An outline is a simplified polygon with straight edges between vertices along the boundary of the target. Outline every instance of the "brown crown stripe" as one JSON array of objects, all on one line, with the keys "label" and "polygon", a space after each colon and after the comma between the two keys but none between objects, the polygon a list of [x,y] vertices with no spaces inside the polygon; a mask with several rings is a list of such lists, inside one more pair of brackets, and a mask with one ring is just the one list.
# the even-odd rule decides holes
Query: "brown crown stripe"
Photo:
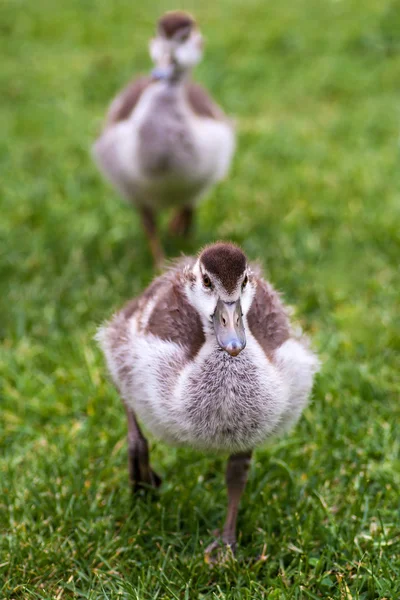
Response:
[{"label": "brown crown stripe", "polygon": [[180,11],[172,11],[174,12],[169,12],[159,19],[158,24],[158,31],[166,37],[169,38],[173,37],[177,31],[183,28],[192,27],[195,23],[194,19],[187,13]]},{"label": "brown crown stripe", "polygon": [[200,261],[208,272],[218,277],[225,289],[229,294],[235,290],[246,268],[247,262],[246,257],[240,248],[230,243],[218,243],[204,249],[200,256]]}]

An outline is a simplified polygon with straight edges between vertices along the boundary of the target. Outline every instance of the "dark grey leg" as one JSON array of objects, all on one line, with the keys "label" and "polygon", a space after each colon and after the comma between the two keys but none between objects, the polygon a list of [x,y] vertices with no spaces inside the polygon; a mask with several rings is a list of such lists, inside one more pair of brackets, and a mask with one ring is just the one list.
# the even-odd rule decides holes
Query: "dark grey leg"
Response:
[{"label": "dark grey leg", "polygon": [[164,253],[161,246],[157,231],[156,222],[154,215],[151,209],[144,207],[140,209],[140,212],[144,229],[148,238],[151,251],[154,261],[156,267],[159,268],[161,267],[164,261]]},{"label": "dark grey leg", "polygon": [[169,230],[171,235],[178,236],[188,236],[192,226],[194,210],[192,206],[185,206],[177,212],[171,221],[169,225]]},{"label": "dark grey leg", "polygon": [[230,548],[234,553],[236,546],[236,525],[240,500],[246,485],[251,458],[252,451],[248,452],[231,455],[228,461],[226,473],[226,481],[228,493],[228,505],[227,514],[223,530],[222,535],[208,546],[205,551],[205,558],[207,562],[213,562],[213,558],[211,555],[215,550],[219,550],[221,542]]},{"label": "dark grey leg", "polygon": [[128,456],[129,476],[133,491],[137,491],[141,487],[145,485],[157,488],[161,485],[161,479],[151,468],[149,462],[149,453],[147,440],[143,435],[137,422],[134,412],[125,404],[128,426]]}]

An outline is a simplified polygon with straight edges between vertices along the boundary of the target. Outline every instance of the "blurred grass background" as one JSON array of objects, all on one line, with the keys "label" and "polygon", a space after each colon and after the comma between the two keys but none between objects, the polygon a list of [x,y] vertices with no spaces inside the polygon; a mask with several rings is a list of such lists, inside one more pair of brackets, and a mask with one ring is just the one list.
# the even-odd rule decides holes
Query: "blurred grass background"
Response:
[{"label": "blurred grass background", "polygon": [[[4,0],[0,5],[0,197],[0,378],[0,598],[14,598],[257,599],[395,599],[400,597],[399,313],[400,199],[399,137],[400,51],[400,2],[396,0],[304,0],[275,2],[226,0],[181,3],[92,0],[49,1]],[[152,278],[151,259],[137,216],[101,180],[88,155],[110,98],[134,73],[149,71],[147,42],[162,11],[182,7],[195,13],[207,39],[205,58],[195,75],[238,122],[238,150],[230,177],[199,208],[195,233],[183,250],[193,253],[203,244],[220,238],[238,241],[252,259],[259,258],[273,282],[296,308],[303,327],[311,333],[324,365],[310,406],[294,433],[257,453],[239,519],[240,542],[237,562],[209,570],[201,553],[225,513],[224,460],[153,443],[152,462],[165,479],[162,491],[152,503],[138,497],[131,505],[127,480],[124,414],[92,338],[98,324],[126,299],[139,292]],[[170,256],[182,250],[163,235]]]}]

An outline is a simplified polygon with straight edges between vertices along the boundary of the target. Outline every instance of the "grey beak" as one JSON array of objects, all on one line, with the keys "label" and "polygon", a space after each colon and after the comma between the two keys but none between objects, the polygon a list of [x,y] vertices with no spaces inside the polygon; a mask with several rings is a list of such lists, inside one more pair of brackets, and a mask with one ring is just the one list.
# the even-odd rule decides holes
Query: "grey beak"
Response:
[{"label": "grey beak", "polygon": [[152,79],[157,80],[169,80],[172,76],[174,72],[174,68],[172,64],[167,65],[155,67],[152,71],[151,74]]},{"label": "grey beak", "polygon": [[243,324],[241,306],[240,300],[230,303],[224,302],[219,298],[213,317],[213,323],[216,336],[219,346],[229,354],[235,357],[246,347],[246,338]]},{"label": "grey beak", "polygon": [[153,80],[169,80],[173,76],[174,72],[174,65],[171,57],[169,53],[166,53],[159,61],[158,63],[152,71],[151,74]]}]

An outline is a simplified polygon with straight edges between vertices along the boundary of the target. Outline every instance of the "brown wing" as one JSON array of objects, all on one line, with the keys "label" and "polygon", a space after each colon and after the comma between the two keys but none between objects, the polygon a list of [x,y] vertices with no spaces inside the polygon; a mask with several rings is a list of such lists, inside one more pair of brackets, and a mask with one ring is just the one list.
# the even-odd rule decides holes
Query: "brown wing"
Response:
[{"label": "brown wing", "polygon": [[141,312],[145,308],[146,304],[151,298],[151,297],[156,295],[161,287],[166,284],[166,279],[165,275],[162,275],[153,280],[151,284],[147,287],[141,295],[127,302],[123,307],[120,312],[124,317],[126,319],[128,319],[134,315],[137,311]]},{"label": "brown wing", "polygon": [[152,78],[145,76],[143,76],[131,82],[118,94],[112,102],[108,111],[105,127],[108,127],[120,121],[127,119],[136,105],[145,89],[152,83]]},{"label": "brown wing", "polygon": [[158,287],[157,291],[159,295],[158,300],[152,311],[146,327],[146,333],[151,333],[164,340],[170,340],[186,348],[190,359],[194,358],[204,343],[205,337],[201,320],[197,312],[188,301],[184,289],[184,279],[182,275],[183,269],[193,263],[194,259],[190,257],[180,259],[162,276],[154,281],[152,286],[162,279],[162,288]]},{"label": "brown wing", "polygon": [[194,113],[200,116],[205,117],[212,118],[216,120],[226,120],[227,118],[222,110],[211,98],[203,87],[197,84],[190,82],[187,86],[187,96],[189,104]]},{"label": "brown wing", "polygon": [[155,307],[147,325],[146,331],[155,335],[164,340],[170,340],[188,349],[188,358],[192,359],[196,356],[205,341],[205,337],[200,318],[197,312],[188,302],[181,286],[177,283],[171,283],[169,287],[161,297]]},{"label": "brown wing", "polygon": [[289,324],[289,320],[284,307],[277,292],[266,282],[262,279],[257,277],[256,280],[257,286],[255,296],[247,316],[248,324],[251,332],[268,357],[272,352],[288,339],[290,334]]},{"label": "brown wing", "polygon": [[186,266],[193,265],[194,261],[193,257],[184,257],[172,262],[167,272],[156,278],[140,296],[129,301],[118,314],[122,316],[124,321],[136,314],[140,320],[141,313],[146,310],[147,303],[154,297],[159,297],[146,326],[145,332],[155,335],[163,340],[169,340],[179,344],[188,349],[188,358],[194,358],[205,341],[205,337],[201,321],[197,312],[188,301],[183,289],[183,279],[182,274]]}]

